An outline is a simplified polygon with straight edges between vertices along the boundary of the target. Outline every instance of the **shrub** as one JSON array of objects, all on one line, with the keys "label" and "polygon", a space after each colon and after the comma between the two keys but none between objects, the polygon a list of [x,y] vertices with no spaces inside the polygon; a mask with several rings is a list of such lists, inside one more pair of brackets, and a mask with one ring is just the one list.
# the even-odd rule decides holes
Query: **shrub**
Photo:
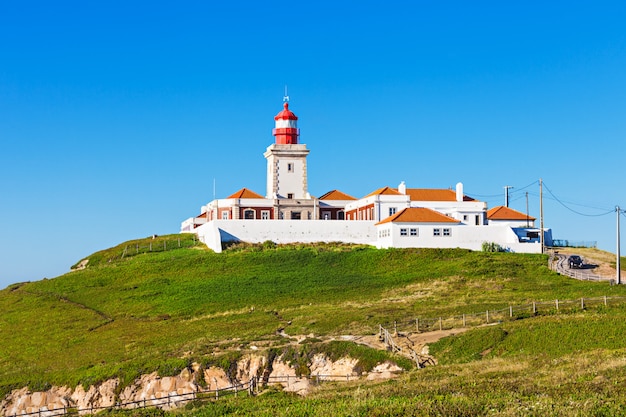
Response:
[{"label": "shrub", "polygon": [[497,243],[493,242],[483,242],[482,245],[482,251],[485,252],[505,252],[505,249]]}]

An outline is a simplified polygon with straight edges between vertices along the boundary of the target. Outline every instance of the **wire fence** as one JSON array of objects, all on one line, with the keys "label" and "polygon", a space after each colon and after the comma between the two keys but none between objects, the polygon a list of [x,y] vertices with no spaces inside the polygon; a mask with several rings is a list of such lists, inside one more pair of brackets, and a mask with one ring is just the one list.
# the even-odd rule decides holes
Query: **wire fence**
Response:
[{"label": "wire fence", "polygon": [[275,385],[280,384],[287,388],[306,380],[309,384],[318,385],[324,382],[348,382],[360,379],[360,375],[352,374],[339,375],[323,374],[297,376],[293,375],[283,375],[271,376],[261,379],[254,377],[248,381],[240,383],[235,383],[227,387],[211,390],[200,389],[193,392],[177,394],[172,394],[158,398],[150,398],[125,402],[120,402],[107,406],[92,406],[83,408],[73,407],[66,407],[49,409],[45,406],[34,412],[14,414],[5,414],[5,417],[21,417],[28,416],[45,417],[68,416],[74,415],[81,416],[104,411],[139,409],[148,408],[156,408],[169,409],[181,407],[192,402],[205,402],[216,401],[225,397],[243,395],[255,396],[260,392],[259,386]]},{"label": "wire fence", "polygon": [[174,239],[158,238],[158,236],[154,235],[152,240],[147,242],[143,241],[142,242],[129,245],[126,245],[120,257],[123,259],[123,257],[137,255],[143,253],[156,252],[160,252],[177,249],[191,247],[198,245],[199,242],[194,233],[191,239],[181,239],[181,237]]},{"label": "wire fence", "polygon": [[484,325],[516,320],[539,315],[548,315],[563,312],[579,311],[594,307],[613,305],[626,302],[626,296],[618,296],[610,297],[605,296],[601,297],[592,297],[575,299],[534,302],[525,305],[509,306],[501,309],[487,310],[482,312],[430,318],[419,318],[382,324],[380,326],[387,328],[394,334],[402,332],[416,332],[416,333],[459,328],[475,327]]},{"label": "wire fence", "polygon": [[[543,301],[474,313],[430,318],[418,318],[383,324],[379,324],[379,338],[391,352],[408,355],[416,362],[418,368],[426,366],[428,359],[412,350],[403,348],[393,338],[403,332],[416,333],[473,327],[510,321],[541,315],[584,310],[588,308],[613,305],[626,302],[626,296],[603,296],[564,300]],[[316,385],[326,381],[350,381],[359,379],[360,375],[351,374],[341,375],[328,375],[316,374],[303,376],[283,375],[266,377],[261,380],[255,377],[243,383],[238,382],[226,387],[212,390],[202,389],[192,392],[126,402],[119,402],[109,406],[80,408],[68,407],[49,409],[45,406],[34,412],[14,414],[5,414],[6,417],[30,416],[49,417],[72,415],[80,416],[106,410],[134,409],[153,407],[170,409],[183,406],[188,403],[196,401],[200,402],[215,401],[228,396],[236,396],[240,394],[255,395],[259,392],[259,385],[263,386],[281,384],[289,388],[291,384],[301,383],[303,380]],[[121,256],[131,256],[141,253],[170,250],[194,246],[198,243],[195,234],[193,240],[169,239],[162,239],[151,242],[126,246]],[[615,282],[609,278],[581,272],[576,276],[578,271],[572,271],[564,267],[565,257],[553,254],[550,259],[550,267],[556,271],[577,279]]]}]

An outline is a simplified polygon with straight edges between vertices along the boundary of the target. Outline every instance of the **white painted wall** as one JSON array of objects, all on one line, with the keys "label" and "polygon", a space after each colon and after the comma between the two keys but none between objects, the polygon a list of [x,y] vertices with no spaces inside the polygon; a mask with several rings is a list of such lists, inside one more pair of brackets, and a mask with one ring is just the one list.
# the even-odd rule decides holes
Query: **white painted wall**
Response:
[{"label": "white painted wall", "polygon": [[478,201],[410,201],[409,195],[372,195],[346,204],[346,211],[349,211],[372,204],[374,205],[374,220],[379,221],[383,220],[389,216],[389,208],[395,208],[397,213],[406,207],[420,207],[432,209],[460,221],[463,221],[463,214],[468,216],[467,224],[475,225],[475,216],[479,214],[482,224],[486,209],[486,203]]},{"label": "white painted wall", "polygon": [[[293,199],[302,199],[307,198],[307,191],[305,188],[306,181],[305,174],[305,163],[304,159],[288,158],[282,158],[277,161],[278,186],[277,193],[286,199],[289,193],[293,194]],[[293,170],[289,171],[288,167],[291,164]]]},{"label": "white painted wall", "polygon": [[[411,201],[411,207],[423,207],[432,209],[460,221],[465,222],[469,225],[475,225],[475,216],[479,215],[481,219],[481,225],[486,211],[486,203],[482,202],[474,202],[470,201],[466,202],[448,201]],[[462,219],[464,215],[468,216],[467,222]]]},{"label": "white painted wall", "polygon": [[216,252],[221,252],[221,241],[243,241],[251,243],[261,243],[268,240],[279,244],[299,242],[304,243],[341,241],[342,242],[375,245],[376,237],[375,227],[373,221],[336,221],[314,220],[219,220],[209,222],[195,229],[199,239]]},{"label": "white painted wall", "polygon": [[[305,144],[272,144],[267,149],[264,155],[267,160],[266,198],[273,198],[275,193],[285,198],[290,193],[294,194],[294,199],[301,199],[308,198],[307,181],[306,158],[309,152]],[[288,164],[293,164],[293,172],[289,172]]]},{"label": "white painted wall", "polygon": [[[391,224],[387,223],[376,227],[380,230],[385,229],[389,230],[390,237],[379,238],[376,244],[377,248],[388,248],[392,247],[403,248],[417,247],[430,248],[463,248],[478,251],[482,250],[482,242],[493,242],[512,252],[525,253],[541,253],[541,246],[539,242],[520,242],[518,237],[510,226],[475,226],[467,225],[451,226],[447,224],[435,224],[421,225],[397,223]],[[451,236],[434,236],[433,228],[451,228]],[[409,231],[417,227],[419,236],[401,236],[400,228],[405,228]],[[552,241],[551,232],[548,228],[545,233],[547,245]]]},{"label": "white painted wall", "polygon": [[[535,221],[533,220],[488,220],[488,224],[491,225],[497,226],[499,225],[503,225],[513,227],[529,227],[531,228],[535,227]],[[527,225],[528,222],[528,226]]]}]

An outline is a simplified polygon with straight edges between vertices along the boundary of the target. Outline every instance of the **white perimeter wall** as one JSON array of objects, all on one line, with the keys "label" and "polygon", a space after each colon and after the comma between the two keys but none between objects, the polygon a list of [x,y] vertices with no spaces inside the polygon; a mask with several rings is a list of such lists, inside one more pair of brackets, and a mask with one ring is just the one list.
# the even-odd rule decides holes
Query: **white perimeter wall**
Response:
[{"label": "white perimeter wall", "polygon": [[[367,244],[382,248],[464,248],[481,252],[483,242],[493,242],[512,252],[523,253],[541,253],[541,246],[539,242],[520,242],[514,231],[508,226],[494,226],[447,225],[384,224],[377,227],[372,221],[297,220],[216,220],[197,227],[194,231],[208,247],[218,253],[222,251],[222,242],[241,241],[252,243],[261,243],[268,240],[278,244],[295,243],[331,242],[338,241],[348,243]],[[451,236],[433,236],[433,228],[451,228]],[[400,227],[409,229],[418,228],[418,236],[400,236]],[[547,246],[552,241],[551,230],[546,228],[545,234]],[[377,238],[378,230],[389,229],[388,236]]]},{"label": "white perimeter wall", "polygon": [[372,221],[295,220],[270,220],[266,221],[258,220],[215,220],[198,227],[194,231],[202,242],[217,253],[221,252],[221,243],[229,241],[242,241],[252,243],[261,243],[269,240],[278,244],[300,242],[304,243],[341,241],[347,243],[376,245],[376,228]]},{"label": "white perimeter wall", "polygon": [[[512,252],[523,253],[541,253],[541,244],[537,242],[520,242],[514,231],[508,226],[478,226],[462,225],[458,226],[438,225],[392,224],[389,231],[389,236],[380,239],[375,245],[379,248],[387,248],[391,247],[402,248],[420,247],[425,248],[463,248],[477,251],[481,251],[483,242],[493,242]],[[433,228],[449,228],[452,236],[433,236]],[[417,227],[419,236],[400,236],[400,229],[405,228],[409,230]],[[546,241],[551,240],[551,232],[546,229]],[[381,225],[380,228],[389,228],[389,225]]]}]

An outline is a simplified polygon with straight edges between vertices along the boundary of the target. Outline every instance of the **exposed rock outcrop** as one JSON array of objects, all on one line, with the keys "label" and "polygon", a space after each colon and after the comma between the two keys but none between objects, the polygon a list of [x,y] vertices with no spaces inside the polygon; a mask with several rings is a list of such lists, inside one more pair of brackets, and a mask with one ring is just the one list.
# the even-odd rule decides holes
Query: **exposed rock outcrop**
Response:
[{"label": "exposed rock outcrop", "polygon": [[[31,392],[27,387],[12,391],[0,404],[0,415],[6,417],[40,412],[42,417],[61,415],[69,408],[77,409],[80,415],[90,414],[102,409],[117,407],[123,408],[158,407],[165,409],[176,408],[193,399],[198,392],[213,392],[231,387],[237,384],[240,388],[248,387],[251,380],[255,381],[266,373],[266,384],[281,384],[284,390],[305,395],[312,389],[311,376],[314,381],[332,380],[348,380],[360,377],[356,368],[358,361],[351,358],[342,358],[334,362],[321,353],[313,356],[306,375],[299,375],[295,368],[278,356],[269,365],[265,356],[250,354],[239,359],[236,369],[227,371],[221,368],[213,366],[204,369],[197,364],[182,371],[179,375],[162,377],[155,373],[143,375],[128,386],[119,389],[119,379],[114,378],[85,390],[81,385],[73,389],[66,387],[54,387],[44,392]],[[398,374],[402,369],[391,363],[384,363],[379,365],[367,378],[390,378]]]}]

